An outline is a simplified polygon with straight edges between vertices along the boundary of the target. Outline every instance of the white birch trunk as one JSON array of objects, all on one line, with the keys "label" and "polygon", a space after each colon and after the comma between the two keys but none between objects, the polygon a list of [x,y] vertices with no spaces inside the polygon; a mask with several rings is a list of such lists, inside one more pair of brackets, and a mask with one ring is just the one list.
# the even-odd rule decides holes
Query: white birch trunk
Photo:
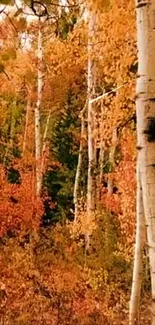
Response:
[{"label": "white birch trunk", "polygon": [[[90,226],[91,221],[92,221],[95,208],[94,195],[94,190],[95,192],[94,185],[94,169],[95,161],[94,142],[93,135],[94,129],[93,124],[94,126],[93,111],[93,105],[91,102],[94,90],[94,69],[93,48],[94,37],[95,19],[95,14],[91,11],[89,11],[88,37],[88,169],[87,190],[87,226],[91,227]],[[87,249],[89,246],[89,239],[90,235],[88,230],[88,232],[86,238],[86,243]]]},{"label": "white birch trunk", "polygon": [[93,114],[93,105],[90,101],[92,98],[93,93],[94,89],[94,70],[93,49],[93,44],[94,34],[95,20],[93,12],[89,12],[89,16],[88,37],[88,175],[87,196],[87,210],[88,216],[91,215],[91,212],[94,211],[94,195],[93,190],[94,192],[93,182],[94,166],[95,160],[94,145],[94,141],[93,134],[94,130],[93,125],[94,125]]},{"label": "white birch trunk", "polygon": [[[42,158],[44,156],[46,149],[47,136],[49,128],[49,126],[51,115],[51,111],[50,111],[47,117],[47,119],[44,132],[43,139],[42,144],[43,142],[42,149]],[[43,171],[43,168],[42,169]]]},{"label": "white birch trunk", "polygon": [[98,202],[100,202],[101,198],[102,185],[103,177],[104,160],[104,156],[105,144],[103,138],[101,140],[100,150],[99,161],[99,172],[98,187]]},{"label": "white birch trunk", "polygon": [[27,136],[28,130],[29,119],[29,115],[31,107],[31,103],[30,96],[28,95],[26,108],[26,112],[25,125],[24,135],[23,144],[22,156],[24,157],[24,156],[26,149]]},{"label": "white birch trunk", "polygon": [[10,149],[12,152],[14,143],[15,129],[15,121],[14,112],[14,108],[16,105],[16,101],[13,102],[13,103],[11,115],[10,130],[9,139],[8,143],[6,147],[5,154],[3,160],[3,164],[7,163],[6,162],[9,151]]},{"label": "white birch trunk", "polygon": [[101,200],[102,187],[103,177],[104,160],[105,147],[104,130],[103,121],[104,123],[104,116],[106,113],[105,106],[104,108],[103,100],[101,100],[101,111],[100,128],[100,146],[99,163],[99,173],[98,190],[98,202],[102,201]]},{"label": "white birch trunk", "polygon": [[78,205],[78,196],[79,192],[80,180],[82,166],[83,148],[83,143],[85,131],[85,123],[84,116],[85,110],[87,103],[86,104],[84,108],[81,113],[81,128],[80,145],[79,150],[78,161],[75,178],[74,189],[73,197],[74,203],[74,222],[77,222],[79,212]]},{"label": "white birch trunk", "polygon": [[136,222],[136,241],[135,245],[134,262],[133,276],[131,294],[130,300],[129,321],[129,325],[134,325],[135,323],[136,325],[139,320],[139,309],[140,299],[141,289],[142,279],[143,265],[142,260],[143,250],[145,242],[146,237],[145,234],[145,221],[143,204],[142,189],[141,185],[140,178],[138,163],[137,164],[137,198],[136,209],[137,213]]},{"label": "white birch trunk", "polygon": [[137,112],[137,122],[138,144],[138,150],[139,148],[138,157],[140,174],[143,196],[144,209],[146,221],[149,255],[151,280],[152,298],[152,325],[155,325],[155,0],[136,0],[137,10],[137,27],[138,49],[138,57],[139,67],[138,65],[137,94],[136,106]]},{"label": "white birch trunk", "polygon": [[41,191],[43,180],[43,176],[45,169],[45,157],[47,145],[47,137],[49,126],[51,115],[51,111],[50,111],[47,117],[47,119],[44,132],[42,144],[41,159],[41,168],[40,183],[40,189]]},{"label": "white birch trunk", "polygon": [[41,25],[39,20],[38,37],[38,46],[37,50],[38,66],[38,75],[37,80],[38,84],[37,97],[37,102],[35,108],[35,148],[36,168],[36,193],[37,197],[40,193],[41,189],[41,143],[40,124],[40,111],[42,98],[43,82],[43,68],[42,70],[43,64],[43,49],[42,38]]}]

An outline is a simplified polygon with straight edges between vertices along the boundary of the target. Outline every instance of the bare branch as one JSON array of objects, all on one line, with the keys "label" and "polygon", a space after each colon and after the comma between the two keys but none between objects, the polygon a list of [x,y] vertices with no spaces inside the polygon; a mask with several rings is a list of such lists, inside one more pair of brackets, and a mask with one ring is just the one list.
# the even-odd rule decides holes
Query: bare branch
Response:
[{"label": "bare branch", "polygon": [[3,72],[9,81],[12,82],[11,78],[9,76],[5,70],[3,70]]},{"label": "bare branch", "polygon": [[0,14],[4,12],[7,6],[5,6],[0,10]]},{"label": "bare branch", "polygon": [[82,118],[85,111],[87,107],[88,103],[88,99],[87,98],[85,104],[83,108],[80,112],[79,117]]},{"label": "bare branch", "polygon": [[4,11],[3,12],[7,17],[9,20],[9,21],[13,27],[16,32],[18,33],[18,31],[12,20],[9,15],[9,14]]},{"label": "bare branch", "polygon": [[115,88],[108,92],[101,95],[96,98],[89,100],[89,103],[92,103],[97,102],[97,101],[102,99],[112,93],[115,92],[121,88],[125,86],[125,84],[129,83],[127,82],[124,83],[124,84],[116,88]]}]

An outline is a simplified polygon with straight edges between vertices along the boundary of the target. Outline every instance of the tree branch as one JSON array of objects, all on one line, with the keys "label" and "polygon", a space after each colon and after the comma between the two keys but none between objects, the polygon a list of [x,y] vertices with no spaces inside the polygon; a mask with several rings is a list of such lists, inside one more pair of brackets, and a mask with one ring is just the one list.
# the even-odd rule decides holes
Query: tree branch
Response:
[{"label": "tree branch", "polygon": [[98,101],[99,100],[100,100],[112,93],[115,92],[121,88],[125,86],[124,85],[128,83],[129,82],[125,82],[124,84],[116,88],[115,88],[108,92],[101,95],[96,98],[89,100],[90,105],[91,104]]}]

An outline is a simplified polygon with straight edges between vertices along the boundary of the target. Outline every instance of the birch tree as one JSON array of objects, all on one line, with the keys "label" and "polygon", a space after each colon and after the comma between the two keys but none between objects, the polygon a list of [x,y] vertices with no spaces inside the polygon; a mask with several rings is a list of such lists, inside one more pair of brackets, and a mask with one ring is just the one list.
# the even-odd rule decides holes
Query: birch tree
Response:
[{"label": "birch tree", "polygon": [[30,95],[28,94],[26,107],[26,111],[25,124],[24,132],[23,145],[23,146],[22,154],[23,158],[26,150],[27,134],[28,132],[29,116],[31,108],[31,102]]},{"label": "birch tree", "polygon": [[16,109],[17,104],[14,100],[11,106],[11,110],[10,123],[10,127],[8,143],[6,147],[5,154],[3,160],[3,164],[7,163],[6,162],[9,151],[11,150],[11,152],[12,152],[14,145],[14,140],[16,128],[16,121],[15,114],[16,116],[16,111],[17,107]]},{"label": "birch tree", "polygon": [[39,18],[38,29],[38,35],[37,54],[38,63],[37,80],[37,102],[35,108],[35,148],[36,168],[36,195],[39,195],[41,188],[41,143],[40,124],[40,111],[42,98],[43,82],[43,51],[42,36],[41,25],[42,25],[40,20]]},{"label": "birch tree", "polygon": [[[93,108],[93,104],[90,99],[93,99],[94,90],[95,76],[94,77],[95,69],[95,64],[93,56],[93,50],[94,46],[93,45],[95,33],[94,31],[95,25],[95,13],[91,10],[89,10],[88,34],[88,88],[88,170],[87,191],[87,225],[89,225],[89,227],[92,220],[95,208],[95,199],[94,178],[95,156],[94,144],[93,133],[94,129]],[[89,234],[87,234],[87,245],[89,241]]]},{"label": "birch tree", "polygon": [[[137,127],[138,145],[138,161],[143,200],[145,217],[147,229],[147,234],[149,257],[151,280],[152,302],[152,325],[155,325],[155,206],[154,202],[155,194],[155,59],[155,21],[154,17],[155,9],[155,0],[136,0],[137,22],[137,34],[138,56],[138,74],[136,92]],[[133,263],[137,263],[136,259]]]},{"label": "birch tree", "polygon": [[50,110],[47,117],[45,128],[42,141],[41,159],[41,165],[40,170],[41,168],[40,173],[41,173],[40,178],[40,189],[41,191],[43,180],[43,176],[45,168],[45,160],[47,145],[47,136],[49,128],[50,121],[51,115],[51,110]]},{"label": "birch tree", "polygon": [[136,240],[135,244],[134,263],[133,276],[130,302],[129,319],[129,324],[132,325],[136,323],[139,319],[139,309],[140,299],[141,289],[142,279],[143,263],[142,259],[143,255],[143,250],[145,242],[145,222],[143,205],[142,188],[140,180],[140,176],[138,162],[137,164],[137,200],[136,208],[137,212],[136,229]]},{"label": "birch tree", "polygon": [[80,144],[78,158],[78,162],[76,171],[74,187],[73,199],[74,201],[74,221],[76,222],[78,217],[79,211],[79,201],[78,203],[79,199],[78,196],[79,192],[80,182],[80,178],[82,171],[81,172],[83,160],[83,143],[85,131],[85,111],[88,103],[86,100],[86,103],[80,114],[81,122],[81,127]]},{"label": "birch tree", "polygon": [[105,143],[105,141],[103,131],[103,125],[105,110],[103,102],[103,100],[101,100],[101,111],[100,128],[100,144],[99,161],[99,171],[98,188],[98,201],[102,200],[101,199],[101,193],[103,177],[104,160]]}]

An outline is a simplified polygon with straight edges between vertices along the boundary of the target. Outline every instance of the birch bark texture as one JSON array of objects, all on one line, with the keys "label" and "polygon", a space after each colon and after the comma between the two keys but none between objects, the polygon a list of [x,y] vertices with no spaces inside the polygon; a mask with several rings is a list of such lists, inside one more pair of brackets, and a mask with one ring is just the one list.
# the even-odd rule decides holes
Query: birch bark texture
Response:
[{"label": "birch bark texture", "polygon": [[136,92],[137,127],[138,149],[138,159],[140,178],[142,190],[145,218],[146,222],[149,257],[151,280],[152,298],[152,325],[155,325],[155,0],[137,0],[136,3],[137,25],[137,34],[138,56],[138,74]]},{"label": "birch bark texture", "polygon": [[41,22],[39,19],[38,26],[38,39],[37,56],[38,62],[37,81],[37,102],[35,108],[35,149],[36,169],[36,193],[37,197],[40,193],[41,189],[42,176],[41,175],[41,143],[40,124],[40,113],[42,97],[43,83],[43,46],[42,39]]},{"label": "birch bark texture", "polygon": [[145,228],[146,230],[145,223],[144,210],[143,205],[142,188],[140,180],[139,165],[137,161],[137,189],[136,210],[137,211],[136,218],[136,240],[135,244],[134,261],[133,277],[132,284],[130,303],[129,316],[129,325],[134,325],[135,323],[136,325],[139,320],[139,307],[140,303],[141,287],[142,282],[143,262],[142,260],[143,256],[143,250],[146,238],[145,233]]},{"label": "birch bark texture", "polygon": [[99,205],[101,201],[102,193],[102,185],[104,170],[104,160],[105,146],[105,142],[103,130],[104,126],[103,125],[105,110],[103,103],[103,100],[101,100],[101,110],[100,115],[101,113],[99,120],[99,135],[100,139],[99,146],[99,151],[98,164],[97,168],[98,172],[97,177],[97,184],[96,188],[97,196],[96,194],[97,204]]},{"label": "birch bark texture", "polygon": [[51,114],[51,110],[50,110],[47,116],[47,118],[44,132],[42,142],[41,158],[41,162],[40,173],[41,173],[40,178],[40,190],[39,190],[40,192],[42,187],[43,181],[43,177],[46,167],[45,161],[46,156],[47,142],[47,138],[50,122]]},{"label": "birch bark texture", "polygon": [[96,19],[94,11],[91,9],[89,10],[88,11],[89,18],[88,27],[88,71],[87,69],[88,75],[87,85],[88,99],[88,116],[87,114],[88,124],[88,167],[87,190],[87,217],[86,224],[87,228],[86,239],[86,251],[89,250],[90,238],[92,224],[93,218],[94,220],[95,204],[95,181],[94,176],[95,162],[95,158],[94,135],[94,116],[93,118],[94,110],[93,104],[91,101],[93,98],[95,87],[95,62],[93,53],[95,37],[95,25]]},{"label": "birch bark texture", "polygon": [[94,46],[93,45],[94,39],[95,17],[95,13],[91,10],[89,10],[88,36],[88,170],[87,191],[87,210],[88,224],[91,220],[92,214],[93,213],[95,208],[94,191],[94,175],[95,159],[94,138],[94,131],[93,104],[91,101],[92,97],[93,98],[95,82],[95,66],[93,54],[93,50]]},{"label": "birch bark texture", "polygon": [[77,222],[79,214],[79,199],[80,183],[80,179],[82,172],[83,156],[84,146],[83,146],[85,131],[85,112],[88,104],[87,100],[86,103],[80,114],[81,122],[81,129],[80,142],[78,158],[78,162],[76,172],[74,186],[73,198],[74,202],[74,222]]},{"label": "birch bark texture", "polygon": [[22,156],[24,157],[26,149],[27,143],[28,126],[29,124],[29,116],[31,108],[31,99],[29,93],[28,95],[26,109],[25,125],[24,135],[23,144]]}]

